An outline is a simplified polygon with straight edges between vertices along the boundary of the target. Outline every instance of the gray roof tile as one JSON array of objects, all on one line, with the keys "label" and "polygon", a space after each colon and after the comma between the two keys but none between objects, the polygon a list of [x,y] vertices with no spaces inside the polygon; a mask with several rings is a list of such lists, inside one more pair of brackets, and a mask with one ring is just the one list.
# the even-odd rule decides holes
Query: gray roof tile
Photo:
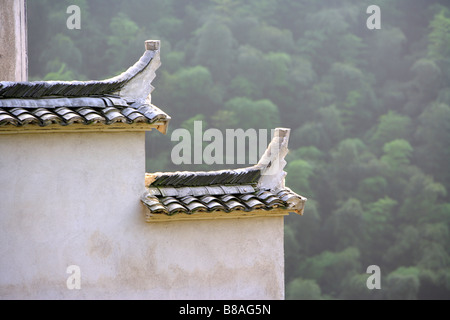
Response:
[{"label": "gray roof tile", "polygon": [[[262,211],[269,211],[279,209],[302,214],[306,199],[284,186],[284,175],[274,174],[274,180],[283,177],[283,183],[276,182],[279,187],[273,188],[267,187],[267,183],[260,183],[263,177],[261,172],[266,172],[267,165],[260,161],[257,165],[239,169],[211,171],[188,171],[147,173],[145,178],[147,191],[141,198],[142,203],[148,208],[147,215],[147,221],[152,221],[152,217],[158,214],[173,215],[177,213],[197,214],[219,211],[229,213],[237,211],[250,212],[257,210]],[[285,130],[276,135],[269,146],[270,152],[266,151],[266,161],[271,156],[278,157],[279,154],[271,154],[278,151],[285,152],[282,148],[276,148],[270,149],[273,143],[279,143],[279,137],[285,138],[284,144],[288,136]],[[157,206],[154,202],[158,202],[162,206]]]},{"label": "gray roof tile", "polygon": [[60,107],[55,109],[37,108],[22,108],[18,107],[14,108],[0,108],[0,127],[8,125],[18,127],[29,125],[37,125],[45,127],[51,124],[58,124],[64,126],[76,123],[87,125],[95,123],[99,123],[107,125],[120,122],[121,123],[153,123],[157,121],[171,119],[165,113],[155,106],[151,105],[146,107],[153,110],[152,114],[147,113],[147,116],[141,113],[136,109],[129,107],[125,108],[115,107],[96,108],[84,107],[71,108],[65,107]]},{"label": "gray roof tile", "polygon": [[[165,112],[145,100],[142,95],[149,95],[152,89],[150,83],[141,84],[145,90],[132,91],[136,88],[132,84],[136,76],[144,72],[154,72],[154,67],[148,67],[159,50],[159,45],[156,49],[146,50],[141,58],[131,67],[120,75],[106,80],[72,81],[43,81],[21,82],[0,81],[0,130],[11,128],[20,128],[26,126],[46,127],[52,124],[67,126],[74,124],[81,124],[85,125],[94,124],[108,125],[117,123],[132,124],[136,123],[147,124],[152,124],[159,121],[163,121],[167,124],[170,118]],[[156,58],[156,69],[160,61]],[[135,92],[136,96],[132,96],[131,92]]]},{"label": "gray roof tile", "polygon": [[22,82],[16,82],[4,81],[0,82],[0,97],[7,98],[18,98],[22,99],[26,98],[35,99],[46,97],[55,97],[59,96],[72,97],[85,97],[95,95],[105,95],[114,93],[121,89],[128,82],[145,68],[151,61],[156,52],[151,50],[146,50],[144,54],[136,64],[120,75],[113,78],[98,81],[94,80],[86,81],[44,81]]},{"label": "gray roof tile", "polygon": [[304,201],[306,199],[296,194],[289,189],[283,189],[276,194],[263,198],[265,194],[257,191],[253,193],[242,195],[241,194],[233,195],[228,194],[222,195],[213,195],[207,194],[200,196],[186,196],[182,197],[172,196],[156,196],[148,195],[142,198],[142,202],[148,209],[150,214],[161,214],[173,215],[177,213],[185,213],[189,214],[205,212],[213,212],[219,210],[226,212],[230,212],[240,210],[248,212],[256,210],[291,209],[289,199],[296,198]]}]

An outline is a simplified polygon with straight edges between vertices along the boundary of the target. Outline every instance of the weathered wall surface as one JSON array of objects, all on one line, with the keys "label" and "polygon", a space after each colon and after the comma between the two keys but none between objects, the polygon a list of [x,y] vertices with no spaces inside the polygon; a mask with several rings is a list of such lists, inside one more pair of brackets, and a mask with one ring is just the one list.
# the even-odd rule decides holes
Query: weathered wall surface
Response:
[{"label": "weathered wall surface", "polygon": [[[148,224],[144,222],[144,208],[139,200],[144,188],[144,133],[55,133],[51,134],[36,134],[0,135],[0,298],[40,299],[284,299],[283,217],[254,219],[190,221]],[[70,275],[66,271],[69,265],[78,265],[81,271],[81,289],[68,290],[66,282]]]},{"label": "weathered wall surface", "polygon": [[0,81],[27,81],[27,46],[26,25],[25,0],[0,0]]}]

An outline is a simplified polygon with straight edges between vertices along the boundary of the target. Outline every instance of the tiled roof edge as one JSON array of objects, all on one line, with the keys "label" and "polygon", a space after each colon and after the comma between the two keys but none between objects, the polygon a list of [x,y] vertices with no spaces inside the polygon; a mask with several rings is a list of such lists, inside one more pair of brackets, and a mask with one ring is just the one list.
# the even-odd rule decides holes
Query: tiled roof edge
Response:
[{"label": "tiled roof edge", "polygon": [[190,187],[214,185],[231,185],[248,184],[257,186],[258,188],[276,191],[284,188],[284,182],[286,174],[283,170],[286,164],[284,159],[288,152],[288,142],[290,133],[290,129],[286,128],[276,128],[273,138],[260,160],[256,165],[249,167],[237,169],[210,171],[186,171],[166,172],[146,173],[146,187]]},{"label": "tiled roof edge", "polygon": [[30,109],[18,107],[10,108],[2,108],[0,104],[0,131],[11,126],[16,127],[34,126],[45,127],[56,124],[63,127],[75,124],[89,125],[94,124],[100,124],[109,125],[118,123],[131,124],[152,124],[158,121],[164,121],[167,125],[170,120],[170,116],[154,105],[141,104],[135,104],[126,107],[108,106],[104,104],[101,108],[94,106],[72,108],[61,106],[56,106],[53,108],[44,108]]},{"label": "tiled roof edge", "polygon": [[[146,50],[139,60],[135,64],[119,75],[105,80],[71,81],[38,81],[22,82],[0,81],[0,98],[29,98],[33,99],[47,97],[84,97],[94,95],[116,94],[123,90],[125,85],[130,82],[146,69],[150,64],[153,59],[157,58],[156,66],[152,69],[156,69],[160,66],[159,59],[159,45],[151,47],[146,45]],[[148,95],[152,89],[150,85]],[[153,80],[154,76],[150,79]]]},{"label": "tiled roof edge", "polygon": [[[208,171],[189,171],[146,173],[145,178],[146,191],[141,198],[142,203],[148,208],[147,217],[148,222],[159,220],[162,215],[170,216],[180,213],[189,214],[211,212],[217,210],[225,212],[234,212],[233,217],[241,217],[236,212],[244,212],[262,210],[280,210],[284,212],[294,212],[302,216],[307,198],[294,192],[284,184],[286,173],[283,169],[287,163],[284,159],[288,152],[287,146],[291,129],[283,128],[277,128],[273,138],[259,162],[252,167],[230,170]],[[278,201],[277,205],[273,207],[273,201]],[[233,201],[233,206],[226,201]],[[217,218],[217,214],[210,217]]]},{"label": "tiled roof edge", "polygon": [[192,187],[210,185],[230,185],[253,184],[257,183],[261,174],[261,169],[254,167],[247,167],[247,168],[212,171],[188,171],[166,172],[161,172],[150,174],[146,174],[146,186],[163,187],[167,186],[176,187],[184,187],[188,186]]},{"label": "tiled roof edge", "polygon": [[[181,213],[182,214],[194,215],[197,217],[210,213],[214,213],[219,211],[229,213],[235,213],[240,212],[245,213],[263,210],[253,217],[264,215],[269,211],[278,210],[276,211],[293,212],[302,215],[304,210],[304,206],[307,199],[293,192],[288,187],[275,193],[267,190],[254,190],[253,192],[245,193],[208,194],[202,195],[164,195],[160,194],[146,193],[141,197],[141,201],[147,208],[147,222],[157,221],[163,216],[176,216]],[[216,214],[209,218],[219,218]]]}]

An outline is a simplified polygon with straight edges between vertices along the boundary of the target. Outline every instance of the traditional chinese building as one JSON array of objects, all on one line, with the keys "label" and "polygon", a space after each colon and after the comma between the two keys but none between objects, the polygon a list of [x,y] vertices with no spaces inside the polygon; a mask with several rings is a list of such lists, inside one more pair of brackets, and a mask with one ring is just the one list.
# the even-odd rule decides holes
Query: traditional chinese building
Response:
[{"label": "traditional chinese building", "polygon": [[[204,172],[145,172],[145,132],[156,129],[155,134],[165,133],[171,117],[151,102],[152,82],[160,65],[160,41],[150,40],[145,43],[145,51],[139,61],[123,73],[113,78],[99,81],[0,81],[0,299],[284,299],[284,283],[283,216],[294,212],[302,215],[306,199],[284,186],[284,157],[287,152],[289,129],[277,129],[272,141],[258,164],[247,168]],[[78,273],[72,274],[74,265]]]}]

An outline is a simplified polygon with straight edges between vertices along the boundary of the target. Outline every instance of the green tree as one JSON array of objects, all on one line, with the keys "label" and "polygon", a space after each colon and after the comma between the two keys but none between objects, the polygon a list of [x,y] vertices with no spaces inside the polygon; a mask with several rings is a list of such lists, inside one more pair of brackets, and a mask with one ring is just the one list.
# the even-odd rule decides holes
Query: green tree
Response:
[{"label": "green tree", "polygon": [[[59,32],[50,42],[48,47],[43,51],[40,57],[40,63],[46,66],[44,70],[45,73],[52,73],[45,78],[48,80],[74,80],[74,78],[70,79],[69,76],[77,78],[82,76],[75,70],[79,70],[82,64],[82,54],[70,37],[67,36]],[[53,77],[63,76],[66,79],[58,79]],[[63,71],[68,72],[68,74],[63,75]]]},{"label": "green tree", "polygon": [[354,134],[365,131],[372,122],[372,117],[378,113],[377,103],[373,89],[373,79],[365,75],[361,69],[351,64],[336,62],[331,66],[329,76],[333,84],[336,103],[341,109],[344,124],[348,127],[348,131]]},{"label": "green tree", "polygon": [[420,234],[419,229],[412,225],[402,224],[402,226],[395,235],[395,240],[388,249],[383,257],[384,261],[389,268],[393,268],[401,266],[410,266],[416,264],[420,257],[420,252],[416,249],[420,247]]},{"label": "green tree", "polygon": [[174,73],[162,72],[160,75],[161,78],[158,87],[155,83],[155,91],[154,100],[156,105],[166,106],[167,113],[178,114],[178,121],[184,120],[195,114],[202,113],[209,116],[213,113],[222,100],[222,95],[219,89],[215,86],[209,69],[203,66],[195,66],[193,67],[186,67],[178,70]]},{"label": "green tree", "polygon": [[418,142],[417,150],[416,154],[417,160],[421,167],[427,172],[433,175],[438,181],[442,181],[448,189],[450,186],[450,172],[444,170],[450,161],[450,146],[448,142],[450,139],[450,107],[442,103],[433,103],[425,109],[419,118],[419,125],[416,131],[415,136]]},{"label": "green tree", "polygon": [[450,77],[450,12],[448,8],[442,8],[433,18],[433,19],[430,23],[431,31],[428,37],[428,53],[430,58],[438,62],[442,66],[447,78]]},{"label": "green tree", "polygon": [[408,139],[411,137],[413,128],[412,125],[412,120],[407,116],[402,115],[394,111],[390,111],[380,117],[376,129],[371,138],[371,142],[377,147],[381,149],[385,144],[393,140],[398,139]]},{"label": "green tree", "polygon": [[407,186],[409,180],[414,173],[419,169],[410,165],[411,157],[412,159],[413,149],[411,145],[407,140],[401,139],[397,139],[384,144],[383,149],[383,154],[380,158],[380,164],[383,169],[380,173],[381,176],[385,178],[388,183],[386,190],[386,194],[399,200],[403,197],[404,191]]},{"label": "green tree", "polygon": [[409,165],[411,156],[412,156],[413,149],[408,141],[403,139],[397,139],[384,144],[383,149],[384,153],[382,157],[381,156],[381,161],[387,164],[391,171],[397,172],[402,168],[400,167]]},{"label": "green tree", "polygon": [[295,255],[289,259],[292,269],[288,276],[294,276],[297,270],[300,259],[309,256],[318,250],[319,246],[319,240],[316,236],[320,233],[322,220],[319,214],[319,210],[316,201],[312,198],[308,200],[308,215],[304,215],[301,220],[295,215],[285,217],[286,225],[292,232],[292,240],[296,242],[297,246],[293,252]]},{"label": "green tree", "polygon": [[348,277],[350,277],[357,273],[361,269],[360,260],[360,254],[359,250],[353,247],[350,247],[338,252],[324,251],[318,255],[307,258],[300,266],[299,274],[306,279],[311,279],[315,280],[322,290],[322,294],[327,294],[338,295],[342,289],[342,285]]},{"label": "green tree", "polygon": [[286,179],[288,185],[293,189],[308,197],[312,197],[312,193],[309,181],[310,176],[314,173],[312,165],[307,161],[302,159],[298,159],[288,163],[285,170],[288,173]]},{"label": "green tree", "polygon": [[197,31],[198,37],[198,44],[196,48],[194,59],[194,63],[207,67],[215,80],[224,81],[229,80],[233,59],[233,50],[235,43],[232,32],[225,23],[221,23],[220,17],[213,16]]},{"label": "green tree", "polygon": [[371,176],[361,180],[358,185],[357,194],[357,198],[366,203],[369,203],[383,197],[387,194],[388,188],[388,183],[386,178],[382,176]]},{"label": "green tree", "polygon": [[289,72],[291,68],[292,63],[291,56],[284,52],[269,52],[264,58],[265,67],[267,74],[271,76],[265,81],[267,81],[266,85],[268,88],[272,87],[276,90],[279,90],[281,88],[289,86]]},{"label": "green tree", "polygon": [[251,98],[249,99],[255,98],[261,95],[261,89],[256,86],[254,82],[251,81],[245,77],[241,75],[238,75],[231,80],[229,88],[230,94],[232,96],[237,96]]},{"label": "green tree", "polygon": [[[108,63],[108,71],[111,77],[119,73],[124,71],[138,59],[142,53],[142,45],[146,39],[143,33],[142,29],[140,29],[138,25],[125,14],[121,12],[116,15],[117,16],[112,17],[109,26],[111,34],[107,38],[108,48],[105,53]],[[134,48],[130,50],[124,50],[124,48]]]},{"label": "green tree", "polygon": [[[297,47],[300,53],[309,57],[321,74],[326,72],[331,65],[340,57],[345,56],[344,52],[349,53],[348,46],[339,44],[344,40],[347,44],[357,39],[348,35],[349,23],[354,17],[357,11],[349,9],[349,6],[334,7],[332,6],[322,7],[322,8],[306,16],[303,25],[304,35],[299,38]],[[319,54],[323,52],[333,52],[333,54]],[[336,52],[337,47],[345,52],[340,51]]]},{"label": "green tree", "polygon": [[296,300],[321,300],[321,290],[318,284],[314,280],[308,279],[297,278],[288,284],[286,291],[286,298]]},{"label": "green tree", "polygon": [[349,199],[341,203],[337,209],[327,221],[334,240],[334,247],[339,250],[358,243],[357,240],[362,238],[364,236],[363,231],[363,209],[359,200],[350,197]]},{"label": "green tree", "polygon": [[49,70],[56,70],[57,67],[59,67],[59,71],[51,72],[47,73],[43,80],[47,81],[51,80],[70,81],[77,77],[73,71],[69,70],[67,70],[67,65],[64,63],[60,64],[60,63],[57,59],[56,61],[52,61],[52,63],[49,63]]},{"label": "green tree", "polygon": [[441,86],[441,71],[438,65],[434,61],[429,59],[421,58],[414,63],[411,69],[414,75],[413,81],[416,89],[422,97],[422,101],[428,101],[433,100],[436,96]]},{"label": "green tree", "polygon": [[285,257],[284,255],[285,263],[285,268],[286,276],[285,283],[289,282],[294,276],[298,266],[298,262],[301,256],[300,253],[300,244],[297,238],[297,232],[292,224],[288,224],[286,223],[284,227],[284,239]]},{"label": "green tree", "polygon": [[386,285],[387,298],[397,300],[413,300],[417,299],[420,287],[419,270],[414,267],[405,268],[407,267],[400,267],[392,272],[387,276]]},{"label": "green tree", "polygon": [[307,57],[294,55],[291,57],[292,61],[292,65],[290,69],[290,79],[294,84],[295,88],[300,88],[304,90],[311,87],[317,80],[317,75],[312,65],[311,61],[306,58]]},{"label": "green tree", "polygon": [[284,29],[280,29],[272,25],[261,23],[256,27],[250,30],[248,39],[248,43],[254,47],[259,49],[264,52],[273,52],[280,51],[289,53],[293,51],[295,47],[293,36],[291,30]]},{"label": "green tree", "polygon": [[342,290],[338,298],[349,300],[377,300],[382,298],[381,290],[371,290],[367,288],[367,280],[370,274],[355,274],[347,279],[343,284]]},{"label": "green tree", "polygon": [[342,122],[341,111],[334,105],[321,108],[317,110],[317,120],[315,121],[307,122],[298,128],[293,133],[294,146],[315,146],[323,150],[328,150],[335,144],[339,142],[344,135],[345,131],[345,128]]},{"label": "green tree", "polygon": [[369,203],[364,206],[364,211],[362,214],[363,235],[359,238],[362,240],[360,244],[362,256],[362,260],[370,263],[370,261],[382,261],[385,253],[390,247],[394,243],[396,230],[395,226],[396,216],[396,209],[398,205],[397,201],[387,196],[370,203]]},{"label": "green tree", "polygon": [[388,27],[384,27],[376,32],[377,33],[372,32],[371,37],[367,43],[367,51],[369,54],[369,59],[371,67],[371,73],[374,74],[378,82],[382,82],[388,79],[397,79],[403,75],[404,75],[408,67],[404,59],[404,48],[407,42],[407,39],[403,31],[399,28],[395,26],[390,26]]},{"label": "green tree", "polygon": [[238,76],[242,77],[248,80],[253,86],[254,94],[257,98],[262,96],[263,89],[267,82],[268,82],[265,67],[264,55],[261,51],[251,46],[247,45],[240,45],[236,53],[237,57],[236,65]]},{"label": "green tree", "polygon": [[245,129],[249,128],[260,129],[274,129],[279,125],[280,121],[278,107],[269,100],[266,99],[254,101],[244,97],[236,97],[227,101],[224,106],[226,110],[233,111],[237,115],[239,115],[238,127]]},{"label": "green tree", "polygon": [[294,147],[307,146],[313,146],[322,150],[326,150],[330,145],[329,138],[326,133],[322,123],[313,121],[306,123],[295,129],[292,135],[293,137],[293,143]]},{"label": "green tree", "polygon": [[349,138],[340,141],[337,146],[330,151],[331,159],[327,168],[328,170],[327,174],[332,175],[331,181],[334,193],[337,195],[338,199],[343,200],[348,195],[355,192],[360,181],[368,176],[371,176],[370,164],[374,157],[367,148],[367,147],[362,140],[355,138]]},{"label": "green tree", "polygon": [[408,181],[406,182],[403,195],[404,201],[399,210],[399,216],[405,221],[414,223],[418,223],[435,219],[436,213],[439,208],[438,204],[438,200],[446,196],[447,192],[446,188],[441,183],[435,182],[432,176],[425,174],[417,169],[410,177]]}]

